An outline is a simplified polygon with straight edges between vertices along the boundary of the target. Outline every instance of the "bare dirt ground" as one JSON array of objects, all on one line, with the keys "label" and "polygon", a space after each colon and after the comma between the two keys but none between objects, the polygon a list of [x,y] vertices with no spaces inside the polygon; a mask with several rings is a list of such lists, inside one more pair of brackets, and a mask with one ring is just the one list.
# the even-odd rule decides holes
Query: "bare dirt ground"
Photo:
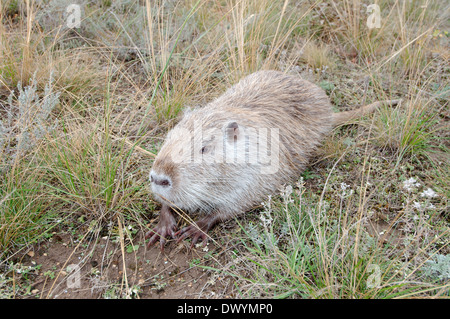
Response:
[{"label": "bare dirt ground", "polygon": [[[127,298],[161,299],[232,298],[238,297],[234,286],[236,278],[213,271],[208,267],[222,269],[221,265],[229,264],[231,258],[227,252],[231,247],[220,246],[217,233],[225,233],[225,242],[229,243],[239,226],[234,221],[224,224],[228,229],[216,229],[213,236],[218,240],[210,240],[206,248],[202,244],[191,249],[189,241],[185,241],[178,244],[174,241],[169,241],[162,252],[158,245],[148,248],[144,243],[144,233],[139,230],[134,239],[134,251],[129,251],[130,244],[122,249],[121,242],[114,242],[107,236],[75,241],[72,234],[56,234],[48,240],[36,245],[21,257],[19,262],[25,267],[32,267],[35,271],[27,275],[31,293],[27,298],[72,299]],[[373,218],[366,229],[372,237],[398,244],[403,236],[380,218]]]},{"label": "bare dirt ground", "polygon": [[[204,251],[203,247],[195,247],[190,250],[188,241],[178,244],[171,242],[162,253],[158,247],[147,248],[143,243],[143,233],[137,233],[136,240],[139,244],[137,250],[132,252],[122,252],[120,243],[113,243],[106,237],[93,240],[84,245],[79,245],[73,241],[70,235],[55,235],[52,240],[29,251],[22,258],[23,265],[40,268],[32,275],[31,286],[32,298],[78,299],[95,298],[121,298],[125,297],[138,298],[222,298],[233,297],[231,277],[218,276],[213,272],[200,266],[217,262],[212,260],[210,252]],[[216,250],[211,242],[207,249]]]}]

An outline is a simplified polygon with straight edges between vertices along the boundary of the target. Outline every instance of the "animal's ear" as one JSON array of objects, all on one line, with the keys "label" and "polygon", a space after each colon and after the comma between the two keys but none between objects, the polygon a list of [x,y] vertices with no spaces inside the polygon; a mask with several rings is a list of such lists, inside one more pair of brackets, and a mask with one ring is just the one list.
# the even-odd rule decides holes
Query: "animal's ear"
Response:
[{"label": "animal's ear", "polygon": [[240,136],[240,129],[237,123],[238,122],[229,122],[225,129],[225,134],[227,142],[231,144],[232,143],[236,143]]}]

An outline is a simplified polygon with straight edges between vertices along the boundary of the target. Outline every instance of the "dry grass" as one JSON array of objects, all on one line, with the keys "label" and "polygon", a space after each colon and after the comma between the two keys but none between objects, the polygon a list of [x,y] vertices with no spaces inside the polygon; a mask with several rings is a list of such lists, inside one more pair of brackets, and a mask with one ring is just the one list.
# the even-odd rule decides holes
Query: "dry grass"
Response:
[{"label": "dry grass", "polygon": [[305,62],[311,68],[316,72],[320,72],[329,70],[330,72],[335,67],[335,63],[332,57],[329,49],[326,45],[322,43],[318,45],[313,42],[308,42],[303,48],[301,56],[301,60]]},{"label": "dry grass", "polygon": [[[386,99],[403,98],[403,103],[397,108],[386,108],[352,126],[336,129],[300,183],[290,193],[272,198],[272,207],[259,213],[274,220],[268,225],[253,215],[241,227],[242,239],[228,238],[225,246],[236,247],[220,273],[241,279],[236,290],[246,297],[383,298],[399,297],[448,296],[448,282],[434,281],[423,274],[423,266],[437,254],[448,254],[448,161],[447,124],[448,112],[448,34],[444,33],[449,8],[438,1],[377,1],[381,11],[381,28],[367,28],[367,2],[363,1],[230,1],[105,1],[83,5],[82,27],[74,30],[65,28],[63,16],[58,20],[53,2],[47,0],[39,7],[32,1],[17,2],[11,0],[0,2],[0,245],[4,265],[13,265],[12,256],[57,231],[69,229],[82,239],[89,232],[120,229],[123,242],[123,224],[132,224],[143,232],[150,226],[146,217],[156,209],[147,186],[148,171],[167,130],[172,127],[185,107],[205,104],[243,76],[261,69],[277,69],[310,79],[325,88],[337,110]],[[28,132],[34,132],[39,123],[39,107],[46,98],[45,85],[60,97],[45,120],[46,131],[25,152],[17,153],[19,141],[28,141]],[[20,101],[19,82],[23,88],[35,87],[37,97],[27,104],[27,123],[17,110]],[[369,232],[371,224],[389,225],[386,234],[402,234],[401,243]],[[412,177],[420,178],[421,188],[409,193],[402,188],[403,182]],[[369,279],[374,272],[372,264],[379,266],[381,285],[371,287]],[[420,194],[429,187],[436,191],[439,197],[427,199]]]}]

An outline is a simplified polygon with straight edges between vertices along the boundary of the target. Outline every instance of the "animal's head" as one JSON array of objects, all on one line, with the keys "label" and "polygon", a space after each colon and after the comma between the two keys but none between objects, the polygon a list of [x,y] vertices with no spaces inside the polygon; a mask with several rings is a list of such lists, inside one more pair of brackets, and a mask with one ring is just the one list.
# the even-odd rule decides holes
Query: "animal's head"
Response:
[{"label": "animal's head", "polygon": [[217,208],[225,199],[227,195],[235,190],[240,179],[244,178],[242,171],[247,166],[248,152],[248,140],[244,133],[244,127],[236,120],[230,120],[223,116],[204,114],[200,111],[193,111],[194,115],[187,115],[169,132],[163,145],[154,162],[150,175],[151,188],[157,199],[186,210],[203,210],[207,211]]}]

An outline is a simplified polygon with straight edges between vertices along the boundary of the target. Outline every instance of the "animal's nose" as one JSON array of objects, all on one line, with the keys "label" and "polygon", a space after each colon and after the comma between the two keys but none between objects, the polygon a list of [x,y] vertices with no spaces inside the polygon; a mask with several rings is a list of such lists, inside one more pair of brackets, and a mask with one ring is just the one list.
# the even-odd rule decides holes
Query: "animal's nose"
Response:
[{"label": "animal's nose", "polygon": [[167,178],[160,176],[156,176],[155,174],[151,173],[150,175],[150,179],[151,183],[153,183],[160,186],[167,187],[171,185],[170,180]]}]

